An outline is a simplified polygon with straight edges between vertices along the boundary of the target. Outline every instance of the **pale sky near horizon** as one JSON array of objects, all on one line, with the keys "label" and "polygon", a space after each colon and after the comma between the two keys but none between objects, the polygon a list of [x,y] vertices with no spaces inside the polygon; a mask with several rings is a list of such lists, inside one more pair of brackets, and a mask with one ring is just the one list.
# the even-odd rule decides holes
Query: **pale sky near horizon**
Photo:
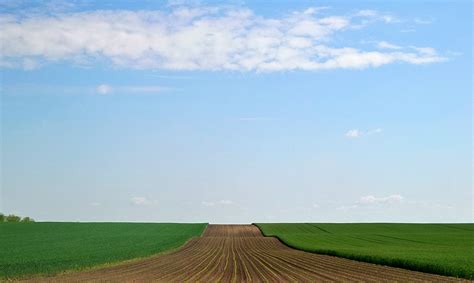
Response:
[{"label": "pale sky near horizon", "polygon": [[263,222],[473,222],[472,156],[472,14],[472,1],[365,1],[260,1],[0,1],[1,175],[0,212],[32,217],[40,221],[123,221],[240,223]]}]

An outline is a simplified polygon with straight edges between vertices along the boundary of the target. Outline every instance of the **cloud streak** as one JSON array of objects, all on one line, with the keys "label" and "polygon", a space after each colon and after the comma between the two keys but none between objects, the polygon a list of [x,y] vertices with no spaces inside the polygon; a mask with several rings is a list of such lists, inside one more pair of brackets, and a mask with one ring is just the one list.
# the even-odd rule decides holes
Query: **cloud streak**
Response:
[{"label": "cloud streak", "polygon": [[99,94],[105,95],[110,93],[112,91],[112,87],[110,85],[104,84],[100,84],[102,85],[98,85],[96,89],[96,92]]},{"label": "cloud streak", "polygon": [[106,95],[110,94],[114,92],[125,93],[145,93],[143,94],[150,93],[158,93],[163,91],[170,90],[170,88],[158,86],[152,86],[154,85],[148,86],[147,85],[141,86],[140,85],[134,86],[114,86],[107,84],[101,84],[96,87],[95,91],[97,94]]},{"label": "cloud streak", "polygon": [[356,139],[364,136],[368,136],[382,133],[383,130],[380,128],[376,128],[370,130],[364,131],[357,129],[351,129],[346,132],[345,137],[351,139]]},{"label": "cloud streak", "polygon": [[373,195],[369,195],[360,197],[358,201],[352,204],[348,205],[343,205],[336,208],[337,210],[341,210],[345,211],[353,209],[356,209],[364,207],[380,207],[394,205],[402,203],[404,201],[404,197],[399,194],[393,194],[388,196],[382,197],[377,197]]},{"label": "cloud streak", "polygon": [[357,129],[352,129],[348,131],[347,131],[345,135],[348,138],[352,139],[359,138],[361,136],[361,132]]},{"label": "cloud streak", "polygon": [[340,34],[361,28],[375,21],[381,21],[388,24],[394,21],[393,17],[370,10],[361,11],[353,16],[321,15],[321,9],[313,8],[273,18],[261,16],[246,8],[222,6],[189,7],[177,6],[168,11],[143,11],[107,10],[66,13],[52,15],[42,14],[21,15],[1,14],[0,27],[1,53],[0,66],[29,69],[38,68],[45,64],[65,61],[79,65],[89,62],[107,62],[113,66],[124,68],[176,70],[225,70],[265,72],[295,70],[364,69],[400,62],[412,64],[427,64],[447,60],[433,49],[429,52],[409,47],[392,50],[361,50],[350,46],[336,47],[328,45]]},{"label": "cloud streak", "polygon": [[376,197],[372,195],[365,196],[360,198],[358,202],[358,204],[363,205],[387,204],[399,203],[403,200],[402,196],[398,194],[388,196],[384,197]]},{"label": "cloud streak", "polygon": [[223,200],[213,201],[202,201],[201,204],[206,207],[213,207],[218,205],[223,206],[231,205],[235,203],[234,202],[230,200],[224,199]]},{"label": "cloud streak", "polygon": [[393,44],[392,44],[388,42],[384,41],[381,41],[377,43],[377,47],[381,49],[393,49],[398,50],[403,48],[397,45]]},{"label": "cloud streak", "polygon": [[133,197],[130,199],[130,203],[135,206],[148,206],[157,204],[157,201],[148,199],[148,198],[140,196],[135,196],[137,197]]}]

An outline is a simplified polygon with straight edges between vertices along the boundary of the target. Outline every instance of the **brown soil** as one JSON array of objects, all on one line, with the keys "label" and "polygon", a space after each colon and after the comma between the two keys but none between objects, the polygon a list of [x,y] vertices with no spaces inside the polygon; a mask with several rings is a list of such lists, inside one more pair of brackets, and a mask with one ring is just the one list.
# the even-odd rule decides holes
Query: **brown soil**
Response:
[{"label": "brown soil", "polygon": [[151,281],[168,282],[183,282],[188,281],[213,282],[217,281],[228,282],[269,282],[349,281],[379,282],[383,281],[414,282],[441,282],[462,281],[455,278],[446,277],[350,260],[336,257],[309,253],[290,248],[282,244],[278,239],[271,237],[263,237],[258,228],[251,225],[209,225],[202,237],[193,239],[180,249],[170,253],[99,269],[71,273],[54,277],[30,279],[34,282],[43,281],[52,282],[118,282],[147,282]]}]

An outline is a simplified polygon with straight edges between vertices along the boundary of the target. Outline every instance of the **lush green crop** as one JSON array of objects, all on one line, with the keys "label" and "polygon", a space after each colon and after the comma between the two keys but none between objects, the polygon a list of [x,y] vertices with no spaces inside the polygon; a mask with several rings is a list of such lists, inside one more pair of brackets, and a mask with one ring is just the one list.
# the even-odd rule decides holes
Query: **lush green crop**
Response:
[{"label": "lush green crop", "polygon": [[78,269],[140,257],[144,257],[183,245],[191,237],[200,236],[207,224],[170,224],[118,223],[0,223],[0,278],[14,278],[36,274],[51,274],[70,269]]},{"label": "lush green crop", "polygon": [[281,224],[257,224],[265,236],[275,236],[289,246],[299,249],[312,252],[339,256],[357,260],[399,267],[420,271],[445,275],[474,279],[474,224],[326,224]]}]

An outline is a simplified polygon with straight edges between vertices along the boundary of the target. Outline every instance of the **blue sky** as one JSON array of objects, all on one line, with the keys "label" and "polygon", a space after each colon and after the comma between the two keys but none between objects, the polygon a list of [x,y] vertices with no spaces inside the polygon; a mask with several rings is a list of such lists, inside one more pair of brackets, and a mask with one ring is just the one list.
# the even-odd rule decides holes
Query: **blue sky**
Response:
[{"label": "blue sky", "polygon": [[70,221],[163,221],[233,223],[296,221],[341,222],[473,222],[472,167],[472,3],[463,1],[449,3],[430,2],[276,1],[271,5],[266,1],[169,1],[103,1],[99,3],[50,1],[43,2],[7,1],[0,5],[1,75],[1,188],[0,211],[30,216],[39,220]]}]

